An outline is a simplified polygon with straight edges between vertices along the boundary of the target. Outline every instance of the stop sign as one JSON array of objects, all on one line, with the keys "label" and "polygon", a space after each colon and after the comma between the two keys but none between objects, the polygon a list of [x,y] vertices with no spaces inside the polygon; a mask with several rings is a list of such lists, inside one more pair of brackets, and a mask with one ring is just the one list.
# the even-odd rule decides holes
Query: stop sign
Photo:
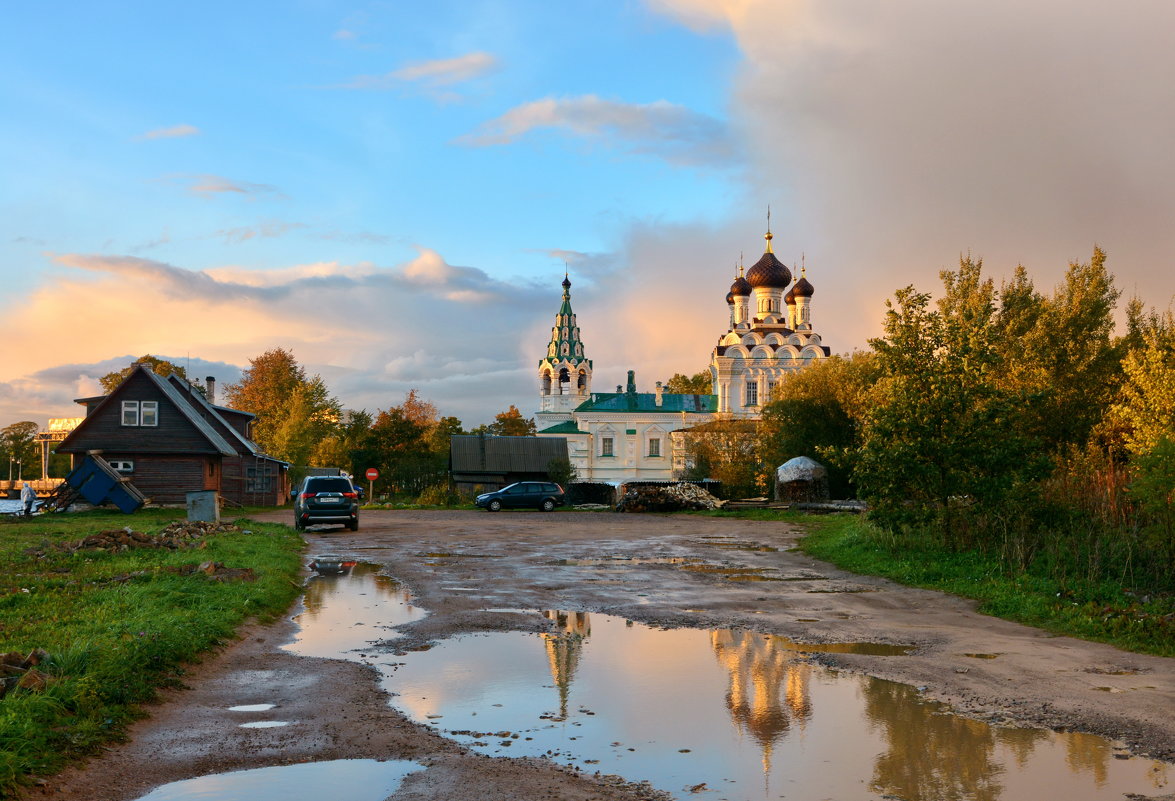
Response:
[{"label": "stop sign", "polygon": [[375,468],[368,468],[365,472],[365,476],[369,481],[373,481],[379,478],[379,471]]}]

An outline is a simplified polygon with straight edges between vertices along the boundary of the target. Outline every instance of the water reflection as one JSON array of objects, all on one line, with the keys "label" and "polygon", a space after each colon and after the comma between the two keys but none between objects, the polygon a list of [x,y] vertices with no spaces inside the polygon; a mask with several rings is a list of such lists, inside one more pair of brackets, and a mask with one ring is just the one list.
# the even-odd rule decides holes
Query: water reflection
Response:
[{"label": "water reflection", "polygon": [[380,565],[360,563],[354,566],[349,574],[327,575],[314,575],[307,581],[302,604],[304,608],[294,619],[302,625],[293,642],[285,646],[285,650],[308,656],[329,657],[350,657],[347,652],[362,648],[371,641],[387,638],[387,630],[423,617],[427,613],[412,604],[410,593],[391,577],[379,574]]},{"label": "water reflection", "polygon": [[[636,780],[646,779],[681,798],[701,783],[724,799],[896,797],[910,801],[1011,801],[1061,797],[1069,801],[1120,797],[1127,792],[1153,795],[1167,785],[1166,765],[1148,760],[1116,758],[1112,744],[1092,736],[999,728],[947,714],[942,707],[923,701],[912,687],[825,670],[804,651],[852,650],[860,645],[804,646],[779,637],[740,630],[655,629],[606,615],[556,610],[541,613],[554,625],[546,633],[488,632],[440,641],[430,651],[407,653],[394,670],[383,666],[385,688],[397,694],[393,703],[411,717],[490,755],[548,758]],[[316,627],[334,625],[352,639],[338,654],[363,645],[364,629],[353,622],[382,623],[420,614],[394,582],[350,610],[355,617],[342,626],[332,606],[358,598],[343,590],[344,583],[373,581],[371,574],[343,578],[320,598],[319,612],[303,619],[307,641],[317,641]],[[905,654],[899,645],[875,653]]]}]

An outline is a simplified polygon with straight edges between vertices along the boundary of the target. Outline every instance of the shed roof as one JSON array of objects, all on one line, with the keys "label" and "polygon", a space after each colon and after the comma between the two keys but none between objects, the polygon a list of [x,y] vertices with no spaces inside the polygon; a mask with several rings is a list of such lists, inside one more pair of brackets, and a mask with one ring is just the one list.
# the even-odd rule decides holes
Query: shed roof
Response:
[{"label": "shed roof", "polygon": [[466,473],[477,472],[501,473],[506,472],[545,472],[552,459],[567,459],[567,440],[561,437],[454,435],[451,439],[451,463],[453,471]]}]

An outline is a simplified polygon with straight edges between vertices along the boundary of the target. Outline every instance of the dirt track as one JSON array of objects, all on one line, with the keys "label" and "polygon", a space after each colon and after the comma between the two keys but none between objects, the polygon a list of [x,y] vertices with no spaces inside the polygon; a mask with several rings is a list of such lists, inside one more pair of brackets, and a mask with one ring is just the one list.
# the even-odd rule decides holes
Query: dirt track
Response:
[{"label": "dirt track", "polygon": [[[925,688],[925,696],[949,702],[956,711],[997,722],[1086,731],[1125,741],[1136,752],[1175,762],[1175,660],[1124,653],[1111,647],[1056,636],[974,613],[971,602],[846,573],[789,550],[799,533],[784,524],[687,516],[621,515],[602,513],[364,512],[359,533],[338,529],[308,531],[309,553],[333,552],[384,565],[384,571],[406,585],[429,616],[407,628],[409,644],[507,624],[491,615],[463,614],[484,608],[563,609],[606,613],[660,626],[711,628],[741,627],[807,642],[878,642],[919,646],[915,653],[899,660],[852,654],[822,655],[823,662]],[[252,628],[239,642],[194,669],[187,679],[190,690],[173,693],[136,727],[131,741],[81,769],[72,769],[29,793],[31,798],[132,800],[158,784],[220,771],[337,758],[416,759],[429,768],[406,779],[395,799],[648,798],[639,788],[606,787],[541,760],[503,760],[476,755],[408,720],[389,707],[372,669],[352,662],[291,656],[278,648],[292,636],[295,625],[287,621],[265,629]],[[240,729],[223,710],[261,699],[278,702],[284,717],[302,721],[296,729]],[[663,562],[625,563],[623,569],[580,562],[604,558],[693,557],[722,571],[687,569]],[[316,699],[335,698],[339,713],[327,716]],[[441,589],[455,583],[478,591],[455,593]],[[286,523],[288,511],[265,517]]]}]

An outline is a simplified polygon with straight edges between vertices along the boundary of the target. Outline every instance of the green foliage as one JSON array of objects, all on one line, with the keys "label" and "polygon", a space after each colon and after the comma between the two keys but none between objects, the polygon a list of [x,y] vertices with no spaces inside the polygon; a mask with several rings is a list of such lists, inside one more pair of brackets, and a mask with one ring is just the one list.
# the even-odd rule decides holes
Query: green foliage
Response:
[{"label": "green foliage", "polygon": [[772,469],[763,460],[759,452],[760,439],[757,420],[716,420],[687,429],[684,433],[686,456],[689,466],[682,477],[688,479],[714,479],[722,482],[722,494],[729,498],[768,496],[772,490]]},{"label": "green foliage", "polygon": [[534,418],[524,418],[522,414],[512,403],[508,410],[496,414],[494,423],[477,427],[473,433],[481,433],[497,436],[535,436],[537,431],[536,424]]},{"label": "green foliage", "polygon": [[13,471],[11,476],[14,480],[19,476],[27,480],[41,477],[40,449],[34,438],[40,429],[35,422],[24,421],[11,424],[0,430],[0,470],[4,470],[5,463],[11,471],[14,467],[13,460],[20,463],[19,469]]},{"label": "green foliage", "polygon": [[687,376],[681,373],[676,373],[664,384],[663,391],[670,394],[712,394],[712,377],[709,369],[707,368],[691,376]]},{"label": "green foliage", "polygon": [[771,400],[762,409],[759,433],[762,458],[768,467],[776,467],[795,457],[805,456],[824,463],[829,470],[829,488],[834,497],[848,497],[854,494],[846,464],[846,454],[860,446],[860,432],[869,404],[869,395],[878,378],[876,357],[870,352],[858,352],[848,357],[835,356],[788,375],[779,383]]},{"label": "green foliage", "polygon": [[1149,452],[1140,455],[1134,462],[1135,473],[1129,489],[1131,494],[1139,505],[1144,521],[1141,533],[1145,547],[1160,555],[1160,566],[1164,560],[1166,565],[1159,568],[1170,573],[1175,573],[1175,438],[1163,436]]},{"label": "green foliage", "polygon": [[1109,643],[1128,650],[1175,657],[1175,599],[1170,595],[1152,595],[1123,587],[1120,582],[1105,580],[1078,580],[1059,578],[1042,570],[1043,563],[1036,563],[1027,571],[1009,571],[996,554],[975,550],[959,551],[945,548],[931,536],[919,536],[898,542],[881,529],[856,516],[831,515],[812,518],[806,526],[811,533],[800,541],[800,548],[809,555],[857,573],[883,576],[908,585],[943,591],[980,601],[979,611],[1059,633]]},{"label": "green foliage", "polygon": [[558,484],[566,490],[578,477],[576,468],[567,457],[560,457],[550,460],[547,466],[547,473],[548,479]]},{"label": "green foliage", "polygon": [[460,421],[452,417],[438,419],[436,407],[418,396],[416,390],[410,390],[403,403],[378,413],[371,425],[365,444],[366,467],[373,466],[381,470],[380,484],[395,493],[413,498],[431,486],[448,481],[447,470],[449,451],[449,436],[462,430]]},{"label": "green foliage", "polygon": [[[100,378],[99,382],[104,392],[109,393],[119,386],[131,373],[136,363],[142,363],[148,365],[156,375],[165,377],[174,374],[191,383],[184,368],[172,362],[146,354],[121,370],[109,373]],[[206,391],[198,382],[192,385],[202,393]]]},{"label": "green foliage", "polygon": [[1117,400],[1112,409],[1112,417],[1122,431],[1125,448],[1132,456],[1149,452],[1164,438],[1175,439],[1175,316],[1169,311],[1161,317],[1154,315],[1147,321],[1138,323],[1134,335],[1136,343],[1123,360],[1124,379]]},{"label": "green foliage", "polygon": [[[301,540],[286,526],[237,521],[245,531],[209,536],[206,548],[198,551],[132,550],[120,553],[89,551],[70,554],[46,546],[129,524],[149,534],[183,515],[177,510],[149,510],[129,516],[101,511],[0,523],[0,652],[45,649],[52,657],[43,667],[54,679],[44,692],[11,691],[0,703],[0,797],[6,797],[35,774],[50,775],[71,760],[96,752],[103,744],[121,738],[128,723],[142,714],[139,705],[153,700],[157,687],[177,685],[185,664],[216,644],[226,641],[246,618],[271,619],[285,610],[298,593]],[[208,560],[255,569],[256,581],[217,582],[199,573],[180,575],[172,569]],[[41,551],[45,556],[27,555],[26,548]]]}]

